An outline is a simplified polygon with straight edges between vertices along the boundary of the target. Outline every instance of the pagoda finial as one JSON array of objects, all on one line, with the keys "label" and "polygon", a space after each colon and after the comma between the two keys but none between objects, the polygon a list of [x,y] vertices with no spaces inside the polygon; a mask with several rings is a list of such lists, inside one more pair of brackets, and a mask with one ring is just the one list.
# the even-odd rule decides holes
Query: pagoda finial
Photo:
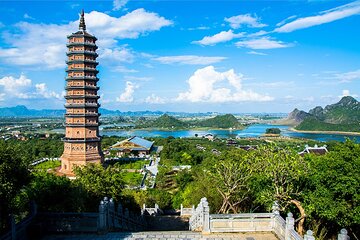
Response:
[{"label": "pagoda finial", "polygon": [[82,8],[80,19],[79,26],[79,30],[85,31],[86,29],[85,21],[84,16],[84,11]]}]

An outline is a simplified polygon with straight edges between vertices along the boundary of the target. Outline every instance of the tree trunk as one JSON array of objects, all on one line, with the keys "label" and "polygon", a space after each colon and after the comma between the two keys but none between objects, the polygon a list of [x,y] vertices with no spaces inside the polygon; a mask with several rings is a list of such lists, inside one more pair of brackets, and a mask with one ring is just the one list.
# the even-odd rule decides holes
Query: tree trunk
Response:
[{"label": "tree trunk", "polygon": [[303,236],[304,230],[304,225],[303,227],[305,219],[306,216],[305,211],[301,204],[298,200],[290,200],[290,202],[294,204],[298,209],[300,213],[301,217],[301,218],[298,224],[297,228],[297,232],[302,236]]}]

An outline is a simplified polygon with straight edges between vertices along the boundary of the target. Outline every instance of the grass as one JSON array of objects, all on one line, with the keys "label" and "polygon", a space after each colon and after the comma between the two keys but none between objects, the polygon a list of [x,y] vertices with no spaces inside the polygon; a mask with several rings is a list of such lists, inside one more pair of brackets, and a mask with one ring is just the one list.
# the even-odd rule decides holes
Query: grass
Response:
[{"label": "grass", "polygon": [[61,166],[61,161],[55,160],[51,161],[46,161],[39,164],[35,166],[34,165],[34,169],[44,170],[53,169]]},{"label": "grass", "polygon": [[137,161],[121,164],[121,168],[126,169],[135,169],[139,170],[143,168],[143,166],[149,164],[150,162],[150,160],[141,160]]},{"label": "grass", "polygon": [[124,177],[123,179],[127,185],[135,186],[140,185],[141,181],[143,177],[143,175],[139,173],[135,172],[124,172]]}]

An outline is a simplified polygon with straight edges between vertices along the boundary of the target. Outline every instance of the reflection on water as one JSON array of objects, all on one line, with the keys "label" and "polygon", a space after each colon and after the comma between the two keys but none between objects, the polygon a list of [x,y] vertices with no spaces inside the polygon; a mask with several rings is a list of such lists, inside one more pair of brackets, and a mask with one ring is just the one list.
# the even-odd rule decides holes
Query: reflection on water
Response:
[{"label": "reflection on water", "polygon": [[294,132],[290,131],[288,126],[280,125],[256,124],[248,127],[248,128],[241,130],[172,130],[163,130],[150,129],[144,130],[127,130],[109,131],[101,132],[101,135],[112,136],[119,136],[128,137],[132,136],[149,137],[163,137],[165,138],[170,136],[178,138],[194,137],[196,133],[199,137],[208,133],[213,134],[221,138],[249,137],[258,137],[264,134],[267,128],[280,128],[282,136],[311,139],[321,141],[329,141],[333,140],[338,141],[344,141],[346,137],[353,139],[357,142],[360,142],[360,136],[354,136],[338,134],[327,134],[305,133]]}]

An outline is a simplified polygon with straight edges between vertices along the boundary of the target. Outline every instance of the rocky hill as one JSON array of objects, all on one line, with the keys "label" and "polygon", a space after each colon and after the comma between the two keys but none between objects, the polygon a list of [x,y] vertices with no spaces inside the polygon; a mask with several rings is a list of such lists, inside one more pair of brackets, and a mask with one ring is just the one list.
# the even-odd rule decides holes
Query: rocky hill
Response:
[{"label": "rocky hill", "polygon": [[298,130],[313,131],[339,131],[360,132],[360,104],[357,100],[350,96],[347,96],[342,98],[339,102],[327,106],[323,108],[320,105],[310,110],[309,109],[309,113],[296,109],[292,112],[291,112],[286,120],[294,122],[297,126],[294,128]]},{"label": "rocky hill", "polygon": [[231,114],[226,114],[224,115],[219,115],[212,118],[206,119],[198,122],[196,125],[200,127],[204,127],[221,128],[241,128],[243,127],[235,117]]},{"label": "rocky hill", "polygon": [[141,126],[137,126],[139,127],[143,127],[148,128],[148,127],[153,128],[187,128],[188,126],[188,124],[172,116],[170,116],[167,114],[163,114],[163,115],[153,121],[150,121]]},{"label": "rocky hill", "polygon": [[293,123],[295,125],[300,123],[306,118],[310,116],[310,114],[304,111],[300,110],[299,111],[296,107],[292,112],[290,112],[287,119],[288,121]]}]

